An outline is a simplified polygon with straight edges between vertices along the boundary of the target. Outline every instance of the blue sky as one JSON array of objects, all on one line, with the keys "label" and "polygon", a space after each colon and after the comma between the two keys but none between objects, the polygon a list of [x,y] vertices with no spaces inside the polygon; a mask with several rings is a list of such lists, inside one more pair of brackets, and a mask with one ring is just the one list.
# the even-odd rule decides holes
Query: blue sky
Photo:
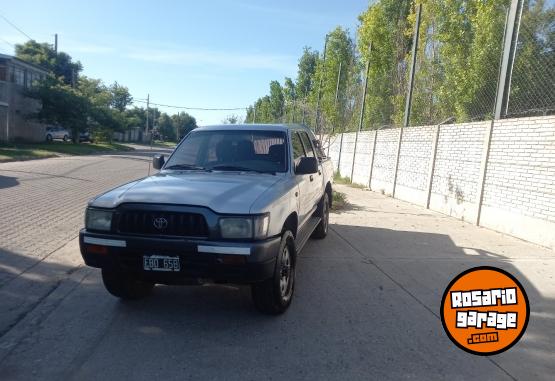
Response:
[{"label": "blue sky", "polygon": [[[354,35],[357,24],[357,16],[368,7],[368,0],[352,0],[258,1],[250,0],[228,1],[98,1],[38,1],[4,1],[0,13],[37,41],[52,42],[54,33],[59,33],[59,49],[68,53],[83,63],[85,75],[101,79],[108,83],[116,81],[129,87],[133,96],[138,99],[150,94],[151,101],[163,104],[218,108],[246,107],[268,91],[270,80],[277,79],[282,81],[285,76],[295,77],[297,61],[305,45],[321,50],[326,32],[338,25],[349,28]],[[26,38],[0,18],[0,53],[13,54],[12,44],[24,42]],[[230,111],[217,112],[189,111],[201,125],[219,123]],[[178,110],[160,108],[171,113]]]}]

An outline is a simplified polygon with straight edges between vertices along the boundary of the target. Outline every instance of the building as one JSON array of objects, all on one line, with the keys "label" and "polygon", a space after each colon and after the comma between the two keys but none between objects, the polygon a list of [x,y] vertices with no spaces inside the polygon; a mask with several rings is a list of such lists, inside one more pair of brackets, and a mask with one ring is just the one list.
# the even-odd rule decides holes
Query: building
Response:
[{"label": "building", "polygon": [[35,112],[41,107],[39,101],[26,97],[24,94],[25,89],[31,88],[40,80],[44,79],[48,72],[43,68],[37,65],[31,64],[12,56],[0,54],[0,141],[43,141],[45,137],[45,131],[46,125],[28,119],[29,115]]}]

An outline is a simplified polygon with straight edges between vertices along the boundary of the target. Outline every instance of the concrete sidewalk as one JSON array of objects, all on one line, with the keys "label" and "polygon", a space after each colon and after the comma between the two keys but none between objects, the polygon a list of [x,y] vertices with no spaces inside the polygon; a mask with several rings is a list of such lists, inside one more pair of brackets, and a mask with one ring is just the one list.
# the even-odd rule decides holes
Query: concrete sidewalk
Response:
[{"label": "concrete sidewalk", "polygon": [[417,303],[426,307],[438,320],[438,329],[441,329],[439,314],[442,295],[447,285],[456,275],[469,268],[484,265],[499,267],[513,274],[524,286],[530,301],[531,315],[527,331],[519,343],[507,352],[489,358],[510,375],[518,379],[552,379],[555,369],[555,252],[527,242],[483,228],[395,199],[373,192],[336,184],[335,189],[346,194],[349,202],[347,207],[332,217],[332,230],[339,234],[344,241],[400,287]]}]

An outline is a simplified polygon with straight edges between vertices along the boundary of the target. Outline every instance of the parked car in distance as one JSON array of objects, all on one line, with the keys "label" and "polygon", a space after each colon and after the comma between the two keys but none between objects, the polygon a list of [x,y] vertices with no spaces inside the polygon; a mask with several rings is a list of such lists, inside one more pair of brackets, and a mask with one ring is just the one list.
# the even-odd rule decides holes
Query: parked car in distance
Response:
[{"label": "parked car in distance", "polygon": [[68,130],[62,127],[58,126],[50,126],[46,128],[46,133],[45,138],[47,142],[50,142],[54,140],[61,140],[66,141],[70,140],[71,134]]},{"label": "parked car in distance", "polygon": [[310,236],[321,239],[327,235],[329,214],[332,200],[333,167],[330,159],[324,156],[314,135],[307,127],[299,125],[226,125],[198,128],[186,135],[166,161],[163,155],[153,157],[153,167],[161,170],[157,174],[118,187],[91,200],[86,211],[85,228],[80,231],[80,250],[86,265],[101,268],[103,282],[109,293],[124,299],[136,299],[146,296],[156,284],[182,284],[227,283],[250,285],[255,306],[264,313],[277,314],[284,312],[290,305],[294,293],[297,257]]},{"label": "parked car in distance", "polygon": [[91,133],[90,130],[86,130],[79,133],[79,142],[88,142],[93,143],[93,138]]}]

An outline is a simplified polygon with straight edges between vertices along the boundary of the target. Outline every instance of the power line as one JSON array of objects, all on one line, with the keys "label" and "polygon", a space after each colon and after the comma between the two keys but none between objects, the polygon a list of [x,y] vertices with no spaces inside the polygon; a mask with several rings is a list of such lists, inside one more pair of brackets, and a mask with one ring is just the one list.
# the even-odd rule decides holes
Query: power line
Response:
[{"label": "power line", "polygon": [[25,36],[30,40],[35,40],[31,37],[26,33],[14,24],[4,16],[1,13],[0,16],[3,19],[10,25]]},{"label": "power line", "polygon": [[9,45],[13,47],[14,47],[16,46],[3,38],[0,37],[0,40]]},{"label": "power line", "polygon": [[[195,107],[179,106],[162,104],[151,102],[148,103],[151,105],[172,108],[191,110],[204,111],[232,111],[243,110],[247,109],[245,107],[229,108],[211,108]],[[138,99],[136,97],[133,101],[143,103],[147,103],[147,101],[142,99]]]}]

